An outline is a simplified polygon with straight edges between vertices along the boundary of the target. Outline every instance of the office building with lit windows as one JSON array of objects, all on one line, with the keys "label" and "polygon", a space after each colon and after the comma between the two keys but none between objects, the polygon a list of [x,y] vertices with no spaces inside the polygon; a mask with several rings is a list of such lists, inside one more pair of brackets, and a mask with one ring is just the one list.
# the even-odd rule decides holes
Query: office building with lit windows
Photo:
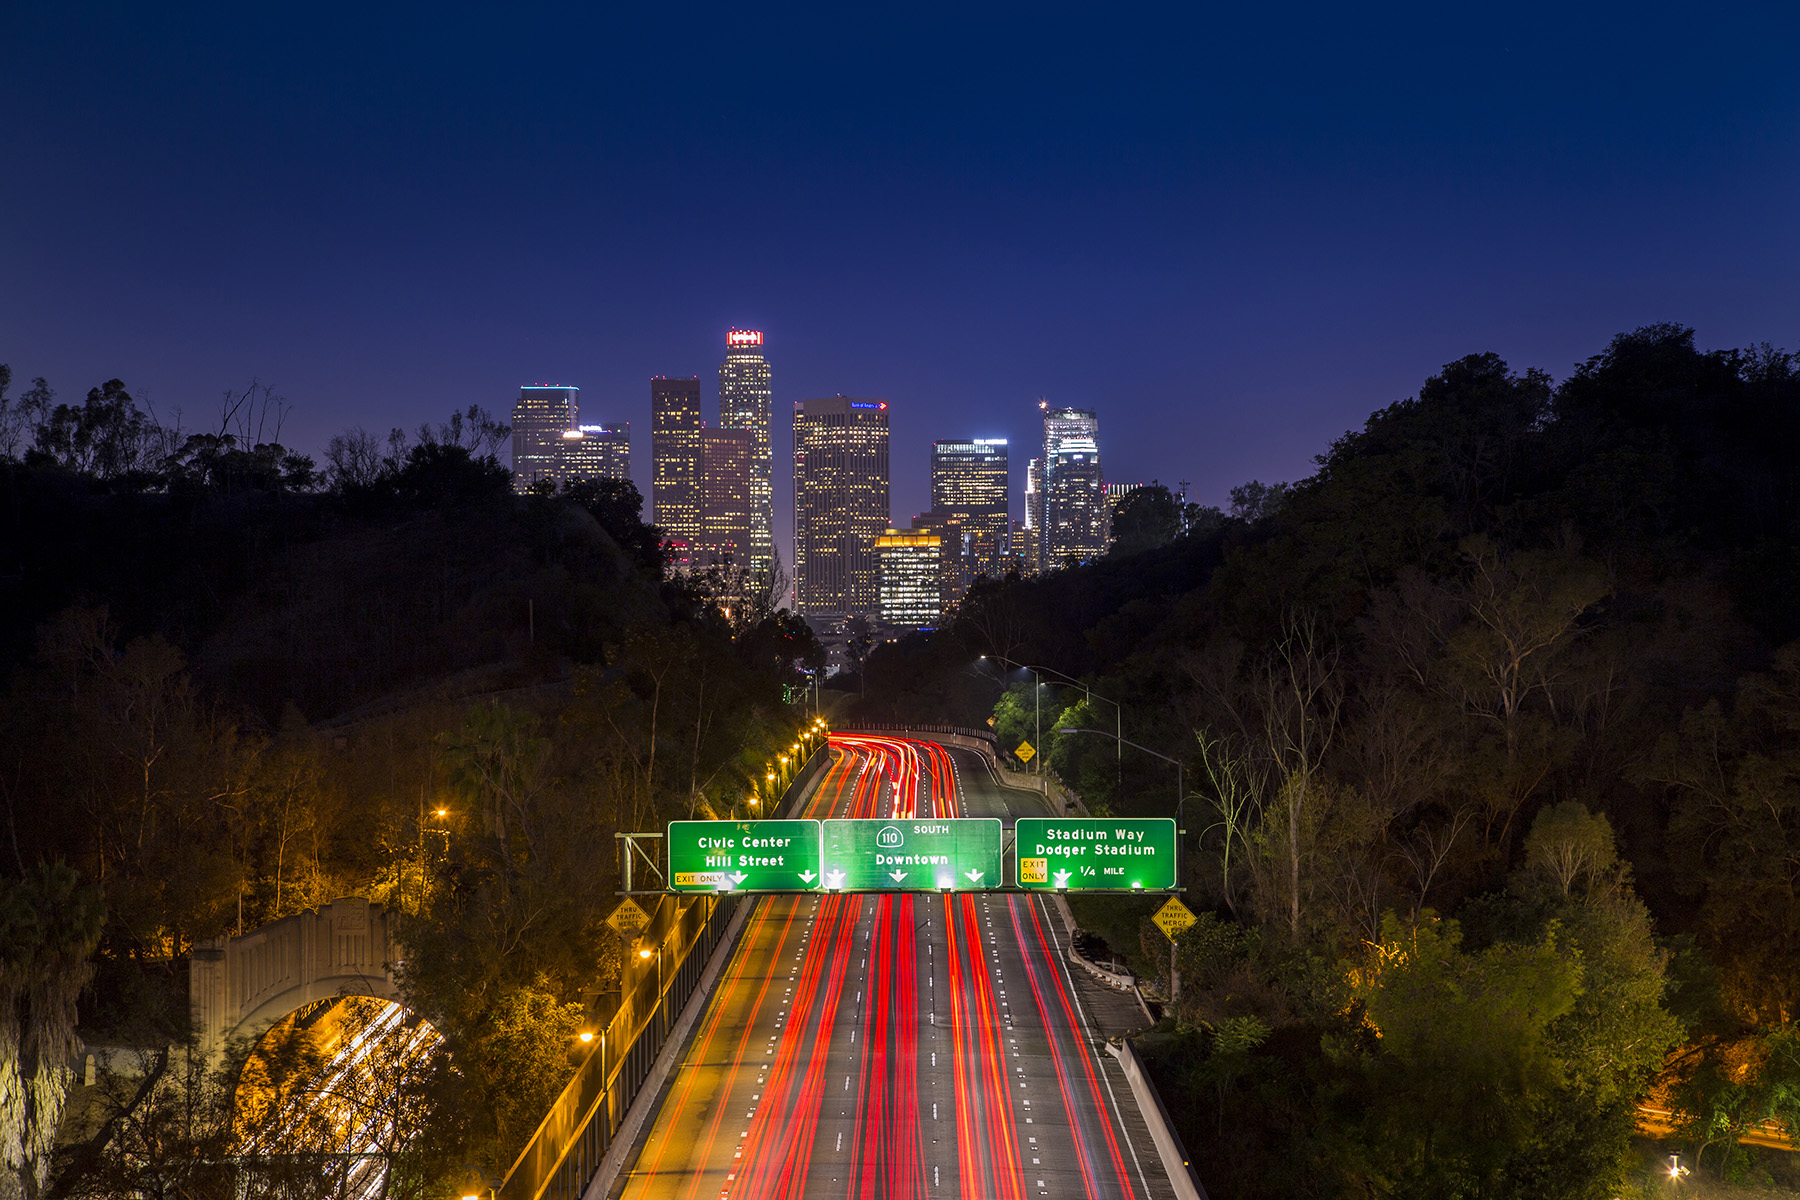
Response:
[{"label": "office building with lit windows", "polygon": [[547,481],[554,487],[560,483],[563,434],[573,428],[578,408],[579,389],[571,386],[530,385],[522,387],[512,414],[512,479],[515,492],[525,495],[541,482]]},{"label": "office building with lit windows", "polygon": [[940,583],[940,615],[948,615],[960,603],[974,577],[969,568],[971,538],[955,515],[933,510],[914,515],[911,530],[920,533],[931,533],[939,536],[941,544]]},{"label": "office building with lit windows", "polygon": [[630,442],[628,421],[595,425],[581,425],[563,433],[559,477],[564,484],[603,479],[630,479]]},{"label": "office building with lit windows", "polygon": [[1044,419],[1044,448],[1040,496],[1039,569],[1045,571],[1091,560],[1105,554],[1110,536],[1110,508],[1106,496],[1098,444],[1098,422],[1094,411],[1071,408],[1052,408],[1040,401]]},{"label": "office building with lit windows", "polygon": [[697,559],[705,566],[748,567],[755,536],[753,473],[754,438],[751,430],[703,428],[701,434],[700,494],[701,498],[700,537],[695,545]]},{"label": "office building with lit windows", "polygon": [[651,382],[652,436],[652,524],[662,529],[666,536],[697,544],[705,540],[701,526],[701,493],[702,429],[700,384],[698,378],[682,379],[655,377]]},{"label": "office building with lit windows", "polygon": [[875,539],[879,576],[878,618],[883,625],[913,629],[935,626],[940,617],[943,552],[940,534],[932,532],[889,529]]},{"label": "office building with lit windows", "polygon": [[1024,500],[1024,536],[1021,550],[1026,574],[1034,575],[1044,571],[1043,543],[1044,511],[1044,466],[1042,458],[1031,458],[1028,464]]},{"label": "office building with lit windows", "polygon": [[1008,486],[1008,445],[1006,439],[977,439],[969,440],[940,440],[933,443],[931,474],[931,511],[959,525],[965,553],[959,554],[964,583],[982,574],[997,578],[1004,574],[1002,564],[1007,556],[1010,524]]},{"label": "office building with lit windows", "polygon": [[719,424],[722,429],[747,431],[751,438],[747,477],[751,500],[751,521],[740,564],[749,568],[759,579],[770,579],[774,565],[771,438],[772,400],[770,368],[763,352],[764,336],[761,331],[733,329],[727,333],[727,353],[719,371]]},{"label": "office building with lit windows", "polygon": [[837,397],[796,401],[794,417],[794,469],[795,491],[794,542],[797,611],[807,617],[878,615],[879,561],[875,541],[886,532],[890,518],[889,483],[889,406],[886,401]]},{"label": "office building with lit windows", "polygon": [[1111,538],[1111,507],[1106,497],[1099,453],[1091,438],[1069,436],[1061,442],[1049,473],[1050,480],[1045,492],[1045,524],[1046,570],[1087,562],[1105,555]]}]

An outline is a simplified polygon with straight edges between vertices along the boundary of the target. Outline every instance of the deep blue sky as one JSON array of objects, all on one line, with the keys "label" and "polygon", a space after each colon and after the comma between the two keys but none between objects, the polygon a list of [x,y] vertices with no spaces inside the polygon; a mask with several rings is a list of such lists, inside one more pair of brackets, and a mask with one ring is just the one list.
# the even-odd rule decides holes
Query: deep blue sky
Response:
[{"label": "deep blue sky", "polygon": [[640,486],[648,481],[648,377],[700,374],[710,408],[727,327],[765,329],[776,388],[778,497],[792,400],[837,392],[892,400],[896,515],[926,507],[928,443],[938,436],[1009,436],[1021,476],[1040,396],[1098,409],[1108,478],[1192,480],[1197,498],[1219,503],[1235,482],[1303,477],[1328,441],[1460,354],[1488,350],[1561,376],[1616,332],[1661,319],[1695,325],[1703,345],[1800,344],[1800,6],[1768,5],[1070,6],[535,6],[119,5],[16,0],[0,5],[0,359],[74,397],[109,376],[204,425],[222,390],[260,376],[296,405],[284,441],[315,451],[341,427],[412,425],[474,402],[505,412],[523,381],[579,384],[586,418],[632,420]]}]

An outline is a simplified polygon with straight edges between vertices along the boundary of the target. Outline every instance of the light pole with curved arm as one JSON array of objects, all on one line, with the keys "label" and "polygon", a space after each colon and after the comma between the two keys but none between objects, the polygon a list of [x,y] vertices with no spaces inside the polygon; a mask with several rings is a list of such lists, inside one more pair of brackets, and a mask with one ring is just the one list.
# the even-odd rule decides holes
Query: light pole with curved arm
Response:
[{"label": "light pole with curved arm", "polygon": [[1173,764],[1176,768],[1178,796],[1177,817],[1177,827],[1178,838],[1186,833],[1183,827],[1183,807],[1185,803],[1184,769],[1180,759],[1166,755],[1142,745],[1125,739],[1107,731],[1080,727],[1065,727],[1052,732],[1059,734],[1095,734],[1105,737],[1114,738],[1123,745],[1128,745],[1154,757]]},{"label": "light pole with curved arm", "polygon": [[[1183,766],[1179,759],[1168,756],[1137,743],[1118,738],[1119,742],[1173,764],[1176,769],[1178,790],[1176,856],[1176,879],[1178,886],[1181,878],[1180,864],[1185,833],[1183,810],[1185,802],[1185,792]],[[1179,998],[1179,978],[1175,942],[1171,936],[1170,961],[1170,992],[1172,1001]],[[1117,736],[1102,730],[1074,727],[1069,727],[1054,731],[1061,734],[1096,734],[1109,737]]]}]

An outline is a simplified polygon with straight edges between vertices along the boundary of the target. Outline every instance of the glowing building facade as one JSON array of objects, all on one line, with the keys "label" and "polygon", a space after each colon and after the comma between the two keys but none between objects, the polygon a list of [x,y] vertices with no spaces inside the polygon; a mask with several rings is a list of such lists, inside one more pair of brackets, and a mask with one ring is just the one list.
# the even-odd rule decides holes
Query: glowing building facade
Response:
[{"label": "glowing building facade", "polygon": [[889,484],[889,407],[887,401],[838,397],[797,401],[794,419],[795,528],[794,541],[797,610],[804,616],[877,615],[879,594],[879,560],[875,542],[887,530],[890,517]]},{"label": "glowing building facade", "polygon": [[750,430],[703,428],[701,432],[700,494],[701,498],[700,537],[695,547],[699,561],[705,566],[749,566],[755,534],[753,471],[754,438]]},{"label": "glowing building facade", "polygon": [[564,484],[609,478],[630,480],[630,438],[628,421],[595,425],[582,425],[564,432],[561,450],[560,477]]},{"label": "glowing building facade", "polygon": [[916,530],[904,531],[889,529],[874,540],[879,572],[879,620],[886,625],[905,628],[933,627],[940,618],[943,551],[939,533]]},{"label": "glowing building facade", "polygon": [[560,483],[564,433],[572,429],[578,409],[579,388],[569,386],[530,385],[522,387],[512,414],[512,480],[515,493],[529,493],[540,481],[547,481],[554,486]]},{"label": "glowing building facade", "polygon": [[704,540],[701,515],[702,430],[700,384],[698,379],[656,378],[651,381],[652,439],[652,523],[664,531],[664,535],[696,545]]},{"label": "glowing building facade", "polygon": [[1094,411],[1071,408],[1052,408],[1040,401],[1044,419],[1044,441],[1039,498],[1038,543],[1039,570],[1050,570],[1093,559],[1105,554],[1110,536],[1110,507],[1107,501],[1097,439],[1099,426]]},{"label": "glowing building facade", "polygon": [[772,400],[770,368],[763,352],[764,337],[760,331],[731,329],[727,334],[727,355],[720,368],[719,384],[720,424],[723,429],[748,431],[751,441],[747,466],[751,517],[741,563],[762,579],[770,578],[774,564],[771,439]]},{"label": "glowing building facade", "polygon": [[970,440],[940,440],[933,444],[931,475],[932,511],[956,522],[963,537],[961,568],[967,582],[982,574],[997,578],[1004,574],[1003,565],[1009,550],[1008,446],[1005,439],[978,439]]}]

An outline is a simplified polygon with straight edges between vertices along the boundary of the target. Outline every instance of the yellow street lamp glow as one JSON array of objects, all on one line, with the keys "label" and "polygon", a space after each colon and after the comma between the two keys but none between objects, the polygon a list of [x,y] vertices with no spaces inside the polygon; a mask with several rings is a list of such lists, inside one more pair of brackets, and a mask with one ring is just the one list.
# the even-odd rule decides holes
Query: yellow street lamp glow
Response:
[{"label": "yellow street lamp glow", "polygon": [[584,1043],[591,1042],[594,1036],[592,1032],[583,1030],[579,1035],[579,1040]]},{"label": "yellow street lamp glow", "polygon": [[773,781],[776,777],[774,772],[770,772],[767,776],[768,781]]},{"label": "yellow street lamp glow", "polygon": [[435,810],[435,815],[439,818],[444,818],[447,814],[447,810],[440,808]]},{"label": "yellow street lamp glow", "polygon": [[654,951],[647,947],[639,950],[638,955],[640,959],[647,960],[653,957]]}]

